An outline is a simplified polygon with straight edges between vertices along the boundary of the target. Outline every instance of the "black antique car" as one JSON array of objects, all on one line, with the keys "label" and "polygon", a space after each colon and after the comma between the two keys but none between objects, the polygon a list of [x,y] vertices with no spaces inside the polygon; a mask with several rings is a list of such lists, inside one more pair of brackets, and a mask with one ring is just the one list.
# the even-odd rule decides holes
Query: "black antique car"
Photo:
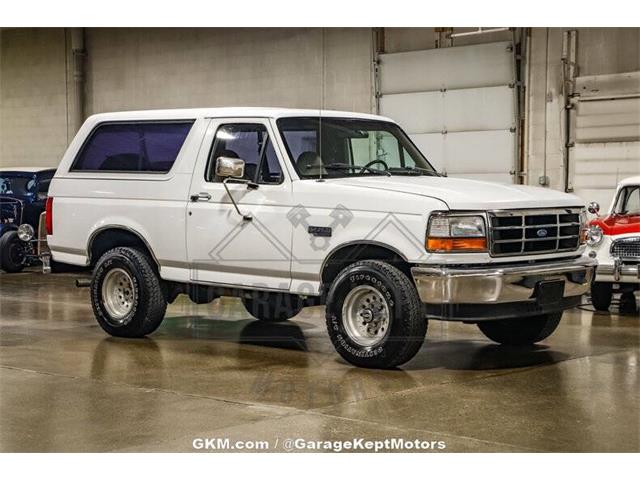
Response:
[{"label": "black antique car", "polygon": [[40,245],[45,239],[44,225],[41,216],[45,209],[49,186],[56,169],[49,168],[0,168],[0,269],[8,273],[19,272],[25,267],[39,262]]}]

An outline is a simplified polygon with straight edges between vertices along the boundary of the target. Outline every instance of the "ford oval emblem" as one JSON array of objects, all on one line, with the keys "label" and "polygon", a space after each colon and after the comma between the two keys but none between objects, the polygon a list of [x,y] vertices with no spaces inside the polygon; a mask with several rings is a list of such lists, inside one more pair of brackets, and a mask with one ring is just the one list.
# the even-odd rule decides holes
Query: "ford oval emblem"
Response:
[{"label": "ford oval emblem", "polygon": [[539,229],[536,233],[538,237],[547,237],[548,233],[549,232],[545,229]]}]

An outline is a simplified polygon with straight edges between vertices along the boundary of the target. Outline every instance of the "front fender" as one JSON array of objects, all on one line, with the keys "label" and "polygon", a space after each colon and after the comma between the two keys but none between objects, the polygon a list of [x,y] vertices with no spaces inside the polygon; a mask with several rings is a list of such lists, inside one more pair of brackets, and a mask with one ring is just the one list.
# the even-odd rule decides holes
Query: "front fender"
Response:
[{"label": "front fender", "polygon": [[0,236],[1,236],[10,231],[16,231],[18,227],[19,226],[13,223],[0,223]]}]

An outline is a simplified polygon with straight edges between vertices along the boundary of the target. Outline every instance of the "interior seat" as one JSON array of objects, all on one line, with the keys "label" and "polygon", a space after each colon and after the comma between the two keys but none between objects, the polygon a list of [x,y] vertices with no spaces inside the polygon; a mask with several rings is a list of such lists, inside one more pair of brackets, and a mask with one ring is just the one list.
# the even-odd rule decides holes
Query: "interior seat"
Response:
[{"label": "interior seat", "polygon": [[302,175],[321,176],[326,176],[327,172],[323,165],[321,157],[314,151],[306,151],[300,154],[296,162],[299,171]]}]

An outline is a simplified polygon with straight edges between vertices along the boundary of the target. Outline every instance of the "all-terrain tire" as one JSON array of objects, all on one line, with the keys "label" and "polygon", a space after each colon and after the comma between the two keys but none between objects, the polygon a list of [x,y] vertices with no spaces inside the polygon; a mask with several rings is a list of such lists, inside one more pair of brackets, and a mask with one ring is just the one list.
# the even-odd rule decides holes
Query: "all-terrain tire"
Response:
[{"label": "all-terrain tire", "polygon": [[[341,271],[333,282],[327,296],[326,309],[326,323],[330,338],[337,352],[348,362],[359,367],[385,369],[393,368],[405,363],[415,356],[423,344],[427,328],[427,321],[423,313],[422,306],[415,287],[411,280],[401,271],[388,263],[376,260],[363,260],[350,265]],[[348,293],[361,286],[373,287],[382,294],[388,307],[389,321],[386,336],[380,343],[370,346],[364,346],[348,333],[343,316],[343,305]]]},{"label": "all-terrain tire", "polygon": [[[96,318],[100,326],[110,335],[120,337],[142,337],[151,333],[157,329],[163,320],[166,311],[167,303],[162,286],[162,282],[157,273],[150,258],[140,250],[128,247],[116,247],[106,252],[98,261],[95,267],[90,287],[92,307]],[[103,284],[109,272],[115,269],[119,269],[125,271],[131,279],[131,286],[135,294],[131,309],[123,318],[114,318],[105,306],[105,300],[103,296]]]},{"label": "all-terrain tire", "polygon": [[530,317],[501,320],[484,321],[478,322],[478,327],[485,336],[497,343],[516,346],[531,345],[547,338],[555,331],[562,317],[563,311]]},{"label": "all-terrain tire", "polygon": [[613,287],[612,283],[606,282],[594,282],[591,286],[591,300],[593,305],[596,310],[601,311],[608,311],[612,301],[612,294]]},{"label": "all-terrain tire", "polygon": [[22,242],[18,236],[17,231],[13,230],[7,232],[0,237],[0,269],[8,273],[17,273],[23,270],[24,266],[23,258],[20,253],[22,250]]}]

